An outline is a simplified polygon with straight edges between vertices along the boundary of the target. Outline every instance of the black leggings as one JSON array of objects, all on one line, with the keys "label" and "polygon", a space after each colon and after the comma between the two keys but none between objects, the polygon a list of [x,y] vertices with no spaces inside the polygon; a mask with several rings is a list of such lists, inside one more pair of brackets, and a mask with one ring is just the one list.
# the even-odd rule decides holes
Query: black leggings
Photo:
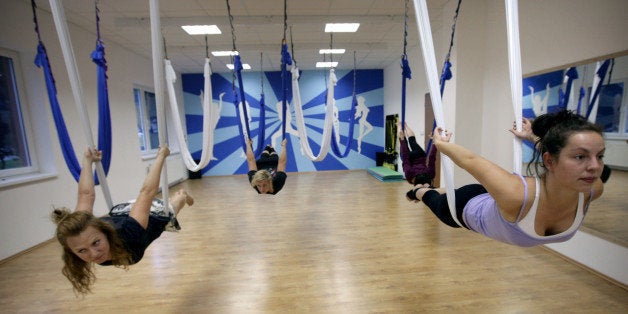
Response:
[{"label": "black leggings", "polygon": [[412,160],[420,158],[426,157],[426,153],[423,149],[417,142],[415,136],[411,136],[408,138],[408,142],[411,151],[409,153],[410,159]]},{"label": "black leggings", "polygon": [[[434,190],[430,190],[423,195],[422,200],[441,221],[447,225],[458,229],[459,227],[451,215],[447,200],[446,194],[441,194]],[[481,184],[471,184],[455,189],[456,215],[458,220],[464,227],[468,229],[463,220],[463,210],[469,200],[478,195],[487,193],[486,189]]]}]

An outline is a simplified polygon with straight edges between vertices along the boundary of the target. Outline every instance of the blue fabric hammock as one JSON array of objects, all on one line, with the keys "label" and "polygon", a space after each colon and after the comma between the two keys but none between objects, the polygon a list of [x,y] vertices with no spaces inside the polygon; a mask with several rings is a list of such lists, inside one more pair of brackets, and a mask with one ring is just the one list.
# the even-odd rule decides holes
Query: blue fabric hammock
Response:
[{"label": "blue fabric hammock", "polygon": [[[350,119],[348,137],[348,141],[343,152],[340,150],[339,145],[335,139],[336,137],[335,130],[336,129],[332,128],[332,138],[331,145],[332,151],[337,157],[342,158],[348,156],[351,146],[353,139],[355,120],[355,116],[357,105],[357,100],[355,88],[355,76],[356,70],[354,66],[354,89],[352,99],[350,114]],[[331,103],[327,105],[332,105]]]},{"label": "blue fabric hammock", "polygon": [[[446,82],[453,77],[451,70],[452,65],[450,62],[450,56],[454,41],[455,31],[460,8],[462,0],[459,0],[455,12],[450,41],[449,49],[444,62],[440,78],[440,93],[441,99],[444,93]],[[404,52],[402,56],[401,66],[402,68],[402,106],[401,110],[402,114],[402,122],[401,120],[402,129],[405,130],[405,109],[406,101],[405,97],[406,91],[406,79],[411,79],[411,70],[409,66],[406,53],[407,39],[407,12],[406,17],[404,35]],[[430,139],[425,150],[428,155],[429,155],[433,142],[431,138]],[[437,125],[436,120],[433,120],[432,133],[435,130]]]},{"label": "blue fabric hammock", "polygon": [[286,124],[287,106],[287,102],[288,86],[290,86],[289,82],[290,78],[287,71],[287,65],[292,65],[293,63],[291,56],[288,50],[288,46],[284,39],[284,44],[282,44],[281,57],[281,69],[282,103],[282,118],[283,116],[282,125],[282,139],[286,139]]},{"label": "blue fabric hammock", "polygon": [[[38,40],[37,54],[34,61],[36,66],[42,68],[46,85],[48,97],[62,152],[64,159],[69,170],[78,183],[81,170],[80,164],[76,156],[63,116],[57,97],[57,91],[55,81],[47,54],[45,46],[42,41],[37,20],[35,0],[31,0],[35,30],[37,34]],[[108,174],[111,158],[112,143],[111,128],[111,121],[107,89],[106,62],[104,55],[104,49],[98,31],[98,37],[96,49],[92,54],[93,61],[97,64],[98,70],[98,94],[99,118],[98,149],[103,152],[102,163],[105,173]],[[97,174],[94,174],[95,184],[99,184]],[[98,9],[96,9],[97,19],[98,24]]]},{"label": "blue fabric hammock", "polygon": [[[236,73],[239,89],[239,94],[234,90],[234,104],[236,105],[236,112],[239,119],[241,113],[237,110],[237,106],[241,106],[244,118],[244,122],[246,130],[246,134],[251,137],[248,115],[246,108],[246,101],[241,72],[243,67],[240,56],[237,54],[234,58],[234,70]],[[258,143],[257,147],[254,151],[255,156],[259,156],[264,148],[265,132],[265,107],[263,93],[260,102],[260,113],[258,133]],[[240,136],[243,150],[246,151],[246,141],[243,136]],[[241,123],[238,123],[238,127],[240,131],[240,134],[244,134]]]}]

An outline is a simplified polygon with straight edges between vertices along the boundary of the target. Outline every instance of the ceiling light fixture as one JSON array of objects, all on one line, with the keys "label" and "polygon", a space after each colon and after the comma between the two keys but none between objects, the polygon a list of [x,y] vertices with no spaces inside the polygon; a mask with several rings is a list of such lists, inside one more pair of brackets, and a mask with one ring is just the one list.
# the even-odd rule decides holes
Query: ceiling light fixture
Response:
[{"label": "ceiling light fixture", "polygon": [[[246,64],[242,64],[244,70],[250,70],[251,68],[251,66],[250,65],[245,63]],[[227,68],[231,70],[235,69],[234,68],[234,65],[232,64],[226,64]]]},{"label": "ceiling light fixture", "polygon": [[360,23],[327,23],[325,26],[325,32],[355,32],[359,29]]},{"label": "ceiling light fixture", "polygon": [[215,25],[183,25],[185,26],[181,26],[188,34],[193,35],[207,35],[220,34],[222,33],[219,28]]},{"label": "ceiling light fixture", "polygon": [[316,65],[317,68],[327,68],[336,67],[338,63],[339,62],[333,61],[335,62],[317,62]]},{"label": "ceiling light fixture", "polygon": [[343,54],[345,53],[345,49],[320,49],[319,52],[319,54]]},{"label": "ceiling light fixture", "polygon": [[236,51],[211,51],[212,55],[217,56],[234,56],[240,54]]}]

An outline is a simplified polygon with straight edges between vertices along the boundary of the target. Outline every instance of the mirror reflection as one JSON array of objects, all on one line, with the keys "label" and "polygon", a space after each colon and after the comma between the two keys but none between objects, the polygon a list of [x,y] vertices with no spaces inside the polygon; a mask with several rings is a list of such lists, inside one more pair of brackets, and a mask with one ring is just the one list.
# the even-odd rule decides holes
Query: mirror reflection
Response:
[{"label": "mirror reflection", "polygon": [[[604,194],[591,205],[582,230],[628,247],[628,229],[624,222],[628,221],[628,198],[625,193],[628,185],[628,107],[626,87],[628,87],[628,55],[624,52],[616,55],[531,75],[523,79],[523,116],[529,118],[533,118],[541,114],[563,108],[573,110],[602,126],[605,132],[606,145],[605,164],[612,169],[610,178],[606,181]],[[532,143],[525,143],[523,160],[529,160],[532,155]]]}]

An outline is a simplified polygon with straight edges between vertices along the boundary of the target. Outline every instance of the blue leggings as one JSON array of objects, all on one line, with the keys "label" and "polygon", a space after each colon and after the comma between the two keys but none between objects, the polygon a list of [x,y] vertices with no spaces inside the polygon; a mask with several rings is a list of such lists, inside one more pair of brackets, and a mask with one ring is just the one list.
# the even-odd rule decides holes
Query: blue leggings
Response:
[{"label": "blue leggings", "polygon": [[[459,227],[451,215],[446,196],[446,194],[441,194],[434,190],[430,190],[423,195],[422,200],[440,220],[447,225],[458,229]],[[463,210],[469,200],[481,194],[487,193],[486,189],[481,184],[471,184],[455,189],[456,215],[458,220],[464,227],[468,229],[463,220]]]}]

